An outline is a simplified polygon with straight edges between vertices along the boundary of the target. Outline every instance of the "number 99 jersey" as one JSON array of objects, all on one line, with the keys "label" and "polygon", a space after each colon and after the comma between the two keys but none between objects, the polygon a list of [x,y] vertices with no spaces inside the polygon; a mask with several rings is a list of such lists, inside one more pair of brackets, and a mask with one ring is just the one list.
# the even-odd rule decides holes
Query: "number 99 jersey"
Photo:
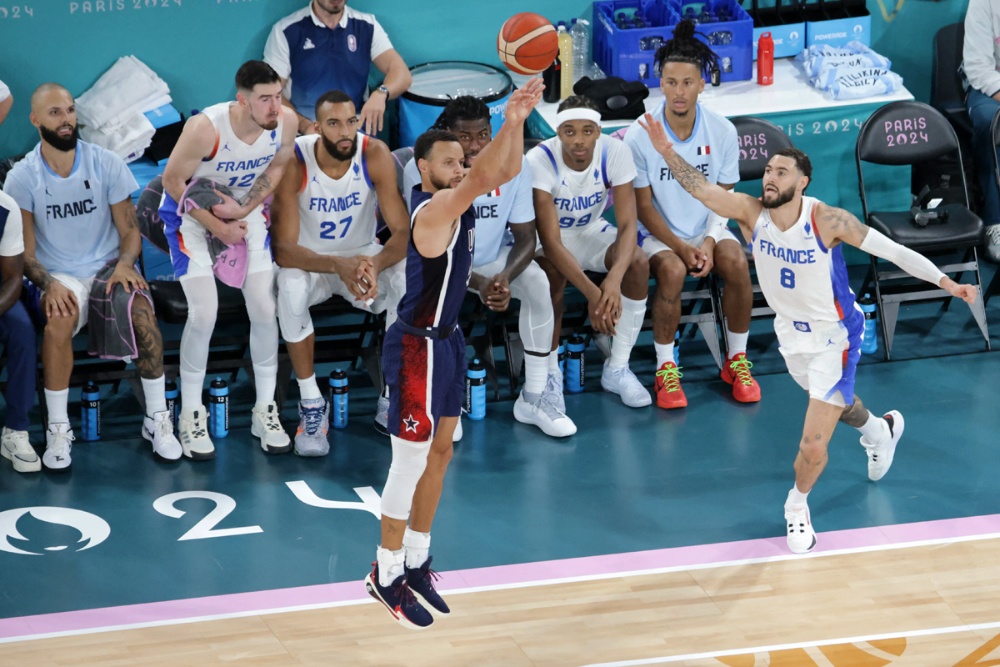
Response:
[{"label": "number 99 jersey", "polygon": [[318,167],[315,151],[322,135],[308,135],[297,138],[295,147],[296,157],[303,165],[303,181],[298,197],[300,218],[299,245],[325,255],[351,255],[375,242],[377,229],[376,211],[377,197],[367,170],[366,153],[369,137],[360,132],[357,136],[357,150],[345,175],[338,180],[328,176]]},{"label": "number 99 jersey", "polygon": [[527,157],[533,173],[533,188],[551,193],[555,204],[562,236],[582,232],[591,224],[597,225],[607,205],[611,187],[633,181],[637,174],[631,151],[622,141],[602,134],[596,143],[592,163],[583,171],[572,170],[564,163],[562,143],[558,136],[548,139],[529,151]]}]

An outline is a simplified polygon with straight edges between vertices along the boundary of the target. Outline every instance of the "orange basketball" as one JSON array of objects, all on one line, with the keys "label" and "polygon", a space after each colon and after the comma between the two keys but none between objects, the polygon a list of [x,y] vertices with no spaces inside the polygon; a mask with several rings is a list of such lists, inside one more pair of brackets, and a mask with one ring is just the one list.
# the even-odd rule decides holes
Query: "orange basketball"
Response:
[{"label": "orange basketball", "polygon": [[528,12],[524,12],[513,16],[505,22],[498,36],[498,51],[501,61],[512,71],[519,74],[532,75],[542,72],[552,64],[558,53],[558,43],[557,32],[550,22],[540,15]]}]

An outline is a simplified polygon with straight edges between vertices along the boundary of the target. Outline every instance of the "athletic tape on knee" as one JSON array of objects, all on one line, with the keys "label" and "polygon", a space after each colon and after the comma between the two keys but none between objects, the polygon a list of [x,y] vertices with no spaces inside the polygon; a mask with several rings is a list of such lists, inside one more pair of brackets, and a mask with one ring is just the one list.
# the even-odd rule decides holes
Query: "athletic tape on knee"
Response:
[{"label": "athletic tape on knee", "polygon": [[399,520],[408,520],[416,487],[426,467],[427,459],[431,446],[431,441],[415,443],[391,435],[393,457],[388,476],[381,499],[381,511],[384,516]]}]

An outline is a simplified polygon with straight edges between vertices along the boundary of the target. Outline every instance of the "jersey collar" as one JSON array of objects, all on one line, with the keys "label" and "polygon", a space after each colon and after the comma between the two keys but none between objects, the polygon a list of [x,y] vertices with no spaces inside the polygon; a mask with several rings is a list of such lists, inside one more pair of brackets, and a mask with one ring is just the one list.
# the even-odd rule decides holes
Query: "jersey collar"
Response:
[{"label": "jersey collar", "polygon": [[[321,21],[316,14],[314,9],[312,0],[310,0],[308,7],[312,20],[317,27],[323,28],[327,28],[326,24]],[[346,28],[348,23],[348,15],[350,8],[345,5],[342,17],[337,26],[341,28]]]},{"label": "jersey collar", "polygon": [[686,145],[694,139],[698,132],[703,119],[703,115],[700,102],[696,103],[695,111],[696,113],[696,120],[691,135],[688,140],[684,141],[679,140],[673,132],[665,117],[666,105],[666,99],[661,109],[661,121],[671,142],[680,145]]},{"label": "jersey collar", "polygon": [[[79,167],[81,159],[81,141],[78,139],[75,151],[74,162],[70,175],[66,178],[72,177],[77,171]],[[45,159],[41,151],[41,141],[38,146],[38,156],[45,169],[54,177],[63,180],[63,177],[52,170]]]}]

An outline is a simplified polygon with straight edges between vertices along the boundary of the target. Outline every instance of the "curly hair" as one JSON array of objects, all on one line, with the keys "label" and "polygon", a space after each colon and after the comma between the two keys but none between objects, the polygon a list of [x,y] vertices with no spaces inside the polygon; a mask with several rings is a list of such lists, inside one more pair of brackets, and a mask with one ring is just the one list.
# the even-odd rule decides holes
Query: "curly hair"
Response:
[{"label": "curly hair", "polygon": [[435,122],[431,129],[446,130],[451,131],[456,129],[455,124],[459,121],[491,120],[491,113],[489,108],[482,99],[472,96],[460,96],[451,100],[446,106]]},{"label": "curly hair", "polygon": [[669,62],[678,62],[692,64],[699,67],[704,78],[710,78],[712,70],[718,69],[718,57],[707,44],[696,36],[695,24],[689,20],[682,20],[673,31],[673,38],[667,41],[655,54],[655,64],[662,70],[663,65]]}]

